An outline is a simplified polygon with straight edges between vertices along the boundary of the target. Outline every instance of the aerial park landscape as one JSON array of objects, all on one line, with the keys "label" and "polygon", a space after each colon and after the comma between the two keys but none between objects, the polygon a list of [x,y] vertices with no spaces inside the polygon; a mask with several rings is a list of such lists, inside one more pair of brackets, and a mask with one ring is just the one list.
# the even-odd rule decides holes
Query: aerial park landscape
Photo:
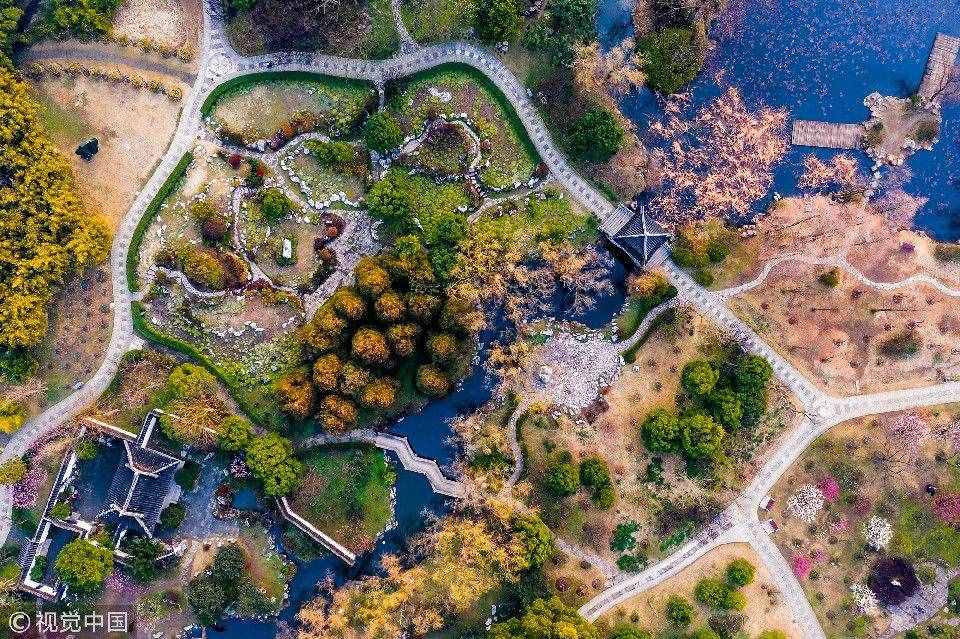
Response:
[{"label": "aerial park landscape", "polygon": [[91,631],[93,636],[542,639],[960,637],[960,12],[946,1],[550,0],[328,0],[60,0],[22,4],[0,5],[0,517],[3,637]]}]

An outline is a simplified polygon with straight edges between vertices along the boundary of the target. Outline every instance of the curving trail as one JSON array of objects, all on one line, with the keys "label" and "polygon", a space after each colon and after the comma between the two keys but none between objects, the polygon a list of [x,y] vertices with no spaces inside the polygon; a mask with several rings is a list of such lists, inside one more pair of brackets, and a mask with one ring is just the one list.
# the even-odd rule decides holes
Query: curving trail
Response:
[{"label": "curving trail", "polygon": [[829,266],[838,268],[848,273],[866,286],[879,290],[887,291],[910,286],[923,285],[930,286],[946,296],[960,298],[960,289],[955,289],[945,284],[940,280],[923,273],[918,273],[897,282],[879,282],[871,279],[849,263],[844,255],[835,255],[819,258],[800,253],[792,253],[779,256],[767,262],[759,274],[753,279],[740,285],[715,291],[716,296],[727,299],[740,295],[762,285],[767,279],[775,268],[786,263],[795,262],[815,266]]},{"label": "curving trail", "polygon": [[[248,58],[239,57],[226,41],[221,1],[203,0],[204,25],[197,76],[185,98],[178,127],[167,152],[121,222],[112,245],[110,259],[113,282],[113,330],[106,356],[96,374],[79,390],[30,421],[13,436],[0,455],[0,462],[24,455],[31,445],[95,401],[112,379],[124,352],[141,344],[133,332],[130,302],[138,297],[128,290],[124,266],[135,226],[180,158],[194,145],[201,130],[200,106],[216,85],[235,77],[262,71],[303,71],[369,81],[382,90],[388,81],[447,63],[467,64],[489,77],[513,106],[533,144],[557,181],[603,222],[613,217],[616,208],[570,167],[553,141],[523,85],[497,58],[471,44],[455,43],[425,47],[412,42],[400,19],[397,27],[404,43],[398,56],[382,61],[354,60],[309,53],[281,53]],[[763,282],[775,265],[768,264],[756,281],[715,293],[703,289],[668,259],[662,266],[668,278],[678,289],[678,298],[693,305],[738,340],[747,351],[757,353],[771,361],[776,376],[800,399],[806,414],[739,497],[705,529],[670,556],[634,576],[622,576],[579,610],[589,619],[594,620],[623,601],[676,574],[715,547],[733,541],[747,541],[757,549],[787,601],[806,638],[821,639],[825,636],[801,587],[759,521],[758,508],[765,495],[814,438],[840,422],[859,416],[956,401],[960,394],[960,382],[839,399],[817,389],[731,312],[724,301]],[[396,452],[405,468],[424,474],[437,492],[460,498],[467,494],[463,484],[445,477],[434,461],[417,456],[405,439],[382,433],[356,431],[344,441],[365,441]],[[10,524],[11,489],[0,488],[0,543],[8,536]],[[923,282],[956,297],[960,292],[927,280],[926,276],[917,276],[896,284],[871,283],[892,288]],[[517,411],[511,421],[513,453],[520,459],[515,430]],[[333,442],[326,435],[303,443]],[[391,2],[395,20],[399,15],[399,3]],[[648,315],[650,323],[661,310],[659,306]],[[840,257],[837,265],[852,270]],[[336,284],[336,276],[327,281]]]}]

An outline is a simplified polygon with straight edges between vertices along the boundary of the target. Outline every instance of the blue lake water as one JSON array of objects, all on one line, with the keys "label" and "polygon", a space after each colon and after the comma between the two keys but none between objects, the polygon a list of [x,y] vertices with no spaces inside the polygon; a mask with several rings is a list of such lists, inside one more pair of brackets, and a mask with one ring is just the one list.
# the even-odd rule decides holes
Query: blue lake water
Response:
[{"label": "blue lake water", "polygon": [[[703,72],[690,87],[694,105],[702,104],[732,85],[738,88],[750,106],[767,105],[789,109],[793,118],[859,123],[870,116],[862,100],[874,90],[885,95],[908,96],[918,87],[936,32],[960,35],[960,2],[949,0],[732,0],[730,8],[715,23],[710,34],[716,43]],[[960,240],[960,105],[946,105],[940,141],[931,152],[919,151],[907,162],[915,175],[905,190],[930,199],[916,219],[916,226],[942,242]],[[607,0],[600,12],[598,30],[601,43],[608,48],[632,33],[629,9],[615,0]],[[650,121],[661,113],[657,97],[644,90],[623,99],[624,112],[639,125],[641,135]],[[793,194],[802,158],[813,149],[795,146],[776,171],[774,189],[781,194]],[[861,153],[861,165],[869,170],[871,161]],[[818,155],[829,157],[836,152],[818,151]]]}]

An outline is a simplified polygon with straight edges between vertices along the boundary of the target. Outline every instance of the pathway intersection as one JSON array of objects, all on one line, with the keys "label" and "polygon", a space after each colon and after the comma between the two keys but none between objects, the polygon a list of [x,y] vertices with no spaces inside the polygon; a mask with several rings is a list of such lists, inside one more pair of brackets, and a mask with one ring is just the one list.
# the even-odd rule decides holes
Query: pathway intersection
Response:
[{"label": "pathway intersection", "polygon": [[[387,81],[450,62],[470,65],[485,74],[511,102],[539,154],[557,181],[604,223],[616,217],[616,208],[570,167],[552,140],[525,87],[499,60],[483,50],[463,42],[424,47],[408,41],[409,35],[401,31],[404,43],[398,56],[382,61],[355,60],[310,53],[280,53],[243,59],[231,48],[225,36],[223,10],[220,0],[204,0],[204,25],[196,78],[183,103],[181,118],[168,151],[121,222],[113,241],[110,258],[113,282],[113,331],[106,355],[96,374],[79,390],[30,421],[13,436],[0,455],[0,462],[22,456],[33,444],[65,422],[74,419],[104,391],[116,373],[123,353],[142,345],[142,340],[134,334],[130,303],[138,297],[128,289],[125,264],[135,226],[179,160],[196,144],[202,127],[200,107],[213,90],[227,80],[254,72],[296,70],[370,81],[382,90]],[[769,570],[805,638],[826,638],[800,585],[757,515],[762,501],[779,478],[816,437],[838,423],[861,416],[956,401],[960,396],[960,381],[925,388],[837,398],[817,388],[730,311],[725,302],[733,291],[710,292],[697,284],[667,258],[661,268],[678,290],[677,303],[691,304],[739,341],[744,349],[768,358],[779,380],[795,394],[805,414],[740,496],[700,533],[667,558],[637,574],[608,572],[609,586],[581,608],[581,613],[592,621],[632,597],[678,573],[715,547],[732,542],[745,542],[754,547]],[[434,461],[419,457],[404,440],[374,433],[368,441],[397,452],[404,466],[424,474],[438,492],[458,497],[465,494],[464,484],[444,477]],[[11,490],[5,486],[0,493],[0,544],[10,534]],[[570,547],[571,552],[585,556],[584,551]]]}]

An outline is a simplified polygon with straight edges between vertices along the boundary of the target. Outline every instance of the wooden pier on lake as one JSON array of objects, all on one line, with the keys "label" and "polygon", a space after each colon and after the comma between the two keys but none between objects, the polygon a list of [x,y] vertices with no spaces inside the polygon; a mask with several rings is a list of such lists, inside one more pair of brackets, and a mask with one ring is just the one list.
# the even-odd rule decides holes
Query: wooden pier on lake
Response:
[{"label": "wooden pier on lake", "polygon": [[803,120],[794,120],[792,134],[792,145],[840,149],[855,149],[861,146],[863,135],[863,126],[859,124],[845,124]]},{"label": "wooden pier on lake", "polygon": [[935,39],[924,73],[918,93],[927,100],[940,102],[941,95],[950,79],[952,69],[956,63],[958,54],[960,54],[960,37],[939,33]]}]

